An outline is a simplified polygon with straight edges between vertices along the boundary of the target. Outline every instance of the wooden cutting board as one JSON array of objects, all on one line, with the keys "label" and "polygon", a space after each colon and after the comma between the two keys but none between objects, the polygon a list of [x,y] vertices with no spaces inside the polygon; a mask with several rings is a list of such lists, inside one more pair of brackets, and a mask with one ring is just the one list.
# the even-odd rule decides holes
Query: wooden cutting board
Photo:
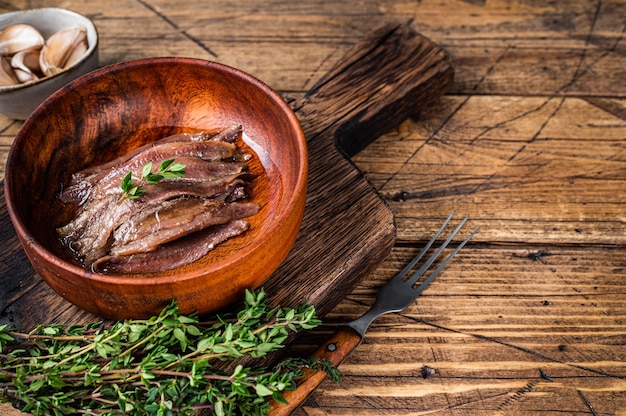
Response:
[{"label": "wooden cutting board", "polygon": [[[390,24],[378,30],[356,45],[301,99],[291,104],[302,124],[309,145],[310,165],[306,212],[298,238],[288,258],[264,286],[272,302],[286,306],[307,301],[315,306],[322,317],[356,287],[363,277],[374,268],[389,254],[395,240],[395,226],[393,213],[369,183],[363,173],[350,162],[349,157],[447,91],[452,86],[453,70],[446,54],[434,43],[411,30],[408,24]],[[75,307],[53,292],[33,270],[20,246],[7,212],[2,185],[0,204],[0,257],[2,261],[0,272],[0,323],[8,322],[25,331],[42,322],[76,323],[99,319]]]}]

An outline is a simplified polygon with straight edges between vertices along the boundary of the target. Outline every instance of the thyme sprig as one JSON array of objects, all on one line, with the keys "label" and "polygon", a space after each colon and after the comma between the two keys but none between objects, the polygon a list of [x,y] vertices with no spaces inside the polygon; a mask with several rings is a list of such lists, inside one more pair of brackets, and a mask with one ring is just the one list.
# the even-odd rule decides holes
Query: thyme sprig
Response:
[{"label": "thyme sprig", "polygon": [[[269,307],[264,291],[246,291],[243,309],[233,315],[219,315],[211,322],[200,322],[196,314],[183,315],[175,302],[164,308],[159,315],[146,320],[128,320],[105,324],[101,322],[84,325],[40,325],[29,333],[19,333],[5,325],[0,326],[0,399],[4,402],[10,401],[23,411],[39,415],[68,415],[77,413],[91,415],[191,415],[200,410],[207,410],[218,416],[230,414],[263,415],[269,408],[267,397],[284,403],[281,392],[293,388],[306,367],[326,370],[335,381],[339,380],[339,371],[327,362],[316,359],[284,359],[275,368],[245,366],[236,362],[243,357],[261,358],[281,348],[291,331],[312,329],[320,323],[312,306],[304,304],[293,308]],[[230,361],[232,370],[219,370],[219,361]]]},{"label": "thyme sprig", "polygon": [[[174,163],[174,159],[167,159],[160,164],[156,173],[152,172],[153,162],[148,162],[143,166],[140,181],[150,184],[157,184],[164,179],[172,179],[184,176],[186,165],[179,163]],[[142,185],[134,182],[132,172],[128,172],[123,178],[120,185],[122,192],[122,198],[133,199],[138,198],[146,192]]]}]

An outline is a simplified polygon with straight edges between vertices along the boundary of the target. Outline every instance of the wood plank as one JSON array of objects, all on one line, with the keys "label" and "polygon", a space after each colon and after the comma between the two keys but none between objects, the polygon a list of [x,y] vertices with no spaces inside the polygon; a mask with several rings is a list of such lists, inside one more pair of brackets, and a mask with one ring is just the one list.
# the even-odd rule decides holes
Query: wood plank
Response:
[{"label": "wood plank", "polygon": [[[367,415],[398,414],[534,414],[538,409],[557,409],[568,414],[579,414],[585,407],[583,395],[598,414],[616,414],[626,407],[626,363],[624,359],[626,304],[626,283],[623,278],[626,256],[622,250],[579,247],[551,249],[550,255],[540,255],[536,246],[502,247],[475,243],[463,250],[419,299],[403,313],[384,316],[376,320],[366,335],[365,341],[341,367],[345,377],[339,385],[329,382],[324,383],[297,415],[315,415],[317,406],[325,409],[323,414],[344,415],[357,413]],[[302,339],[293,349],[299,354],[305,354],[317,345],[339,325],[359,316],[374,299],[376,288],[383,284],[418,251],[418,247],[401,245],[395,248],[387,260],[325,318],[325,329]]]},{"label": "wood plank", "polygon": [[[425,238],[447,212],[455,209],[474,218],[483,228],[476,240],[506,243],[625,245],[626,241],[625,193],[615,191],[623,188],[623,174],[626,164],[626,154],[623,143],[626,132],[626,119],[617,111],[626,107],[624,99],[613,99],[610,112],[579,98],[563,98],[480,96],[465,97],[447,96],[420,116],[429,121],[409,120],[353,158],[388,200],[396,216],[401,242]],[[581,119],[580,114],[589,118]]]},{"label": "wood plank", "polygon": [[[312,76],[320,65],[328,65],[375,27],[390,21],[411,21],[414,28],[445,48],[452,56],[454,67],[459,68],[453,92],[464,94],[552,95],[558,94],[596,96],[600,95],[625,96],[626,90],[620,74],[624,65],[622,20],[614,17],[626,15],[624,3],[616,0],[601,2],[568,0],[555,3],[494,1],[487,2],[452,0],[422,3],[392,0],[360,2],[356,9],[349,1],[339,4],[320,1],[301,2],[297,5],[275,2],[260,6],[255,2],[217,2],[207,9],[206,3],[198,0],[185,2],[185,7],[163,0],[132,3],[115,0],[102,9],[99,2],[91,1],[72,3],[75,10],[93,17],[102,34],[102,63],[159,55],[180,55],[213,59],[232,64],[251,72],[281,91],[306,91]],[[12,7],[0,5],[0,10],[46,6],[44,1],[13,0]],[[287,78],[282,72],[299,64]],[[325,72],[318,72],[313,81]]]}]

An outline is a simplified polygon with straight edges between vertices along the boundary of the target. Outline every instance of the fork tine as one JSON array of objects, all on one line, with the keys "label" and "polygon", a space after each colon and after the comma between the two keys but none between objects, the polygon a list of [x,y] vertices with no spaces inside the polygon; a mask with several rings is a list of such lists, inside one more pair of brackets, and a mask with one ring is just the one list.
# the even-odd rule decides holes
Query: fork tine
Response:
[{"label": "fork tine", "polygon": [[371,322],[379,316],[383,314],[402,311],[416,299],[420,294],[435,278],[439,273],[451,260],[466,243],[478,232],[479,227],[465,239],[416,289],[412,289],[415,281],[425,274],[437,258],[450,242],[458,233],[468,219],[466,216],[431,258],[423,265],[405,282],[401,279],[417,264],[437,238],[445,229],[455,212],[453,212],[419,254],[393,278],[378,290],[375,303],[366,313],[346,325],[363,337]]},{"label": "fork tine", "polygon": [[424,247],[419,253],[419,254],[410,261],[392,280],[400,280],[404,278],[422,258],[434,243],[446,227],[456,212],[452,211],[452,212],[431,239]]},{"label": "fork tine", "polygon": [[428,260],[405,282],[412,286],[430,267],[460,230],[467,221],[469,217],[465,217],[457,226],[444,242]]},{"label": "fork tine", "polygon": [[438,267],[415,289],[415,296],[418,296],[422,291],[426,289],[429,285],[445,267],[452,259],[471,239],[480,229],[478,226],[469,236],[458,245]]}]

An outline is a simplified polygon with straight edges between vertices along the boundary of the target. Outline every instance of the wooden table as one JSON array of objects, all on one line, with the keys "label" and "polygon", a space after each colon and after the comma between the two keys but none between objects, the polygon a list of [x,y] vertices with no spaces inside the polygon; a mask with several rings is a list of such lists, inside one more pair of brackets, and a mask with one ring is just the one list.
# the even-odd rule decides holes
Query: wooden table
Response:
[{"label": "wooden table", "polygon": [[[449,53],[456,73],[453,88],[435,103],[382,136],[353,158],[391,207],[396,217],[397,239],[390,257],[324,318],[325,325],[300,339],[293,349],[305,355],[335,328],[362,314],[373,301],[377,289],[420,249],[451,210],[471,217],[470,223],[482,230],[417,301],[403,313],[384,316],[372,325],[362,346],[340,367],[345,375],[340,384],[323,383],[296,415],[626,415],[626,70],[626,2],[620,0],[590,1],[399,0],[235,2],[188,0],[38,1],[9,0],[0,4],[0,12],[43,6],[62,6],[92,17],[101,33],[100,65],[144,57],[174,55],[211,59],[243,69],[268,83],[289,99],[301,97],[353,44],[384,23],[409,21],[412,28],[436,42]],[[3,162],[21,123],[0,116],[0,156]]]}]

